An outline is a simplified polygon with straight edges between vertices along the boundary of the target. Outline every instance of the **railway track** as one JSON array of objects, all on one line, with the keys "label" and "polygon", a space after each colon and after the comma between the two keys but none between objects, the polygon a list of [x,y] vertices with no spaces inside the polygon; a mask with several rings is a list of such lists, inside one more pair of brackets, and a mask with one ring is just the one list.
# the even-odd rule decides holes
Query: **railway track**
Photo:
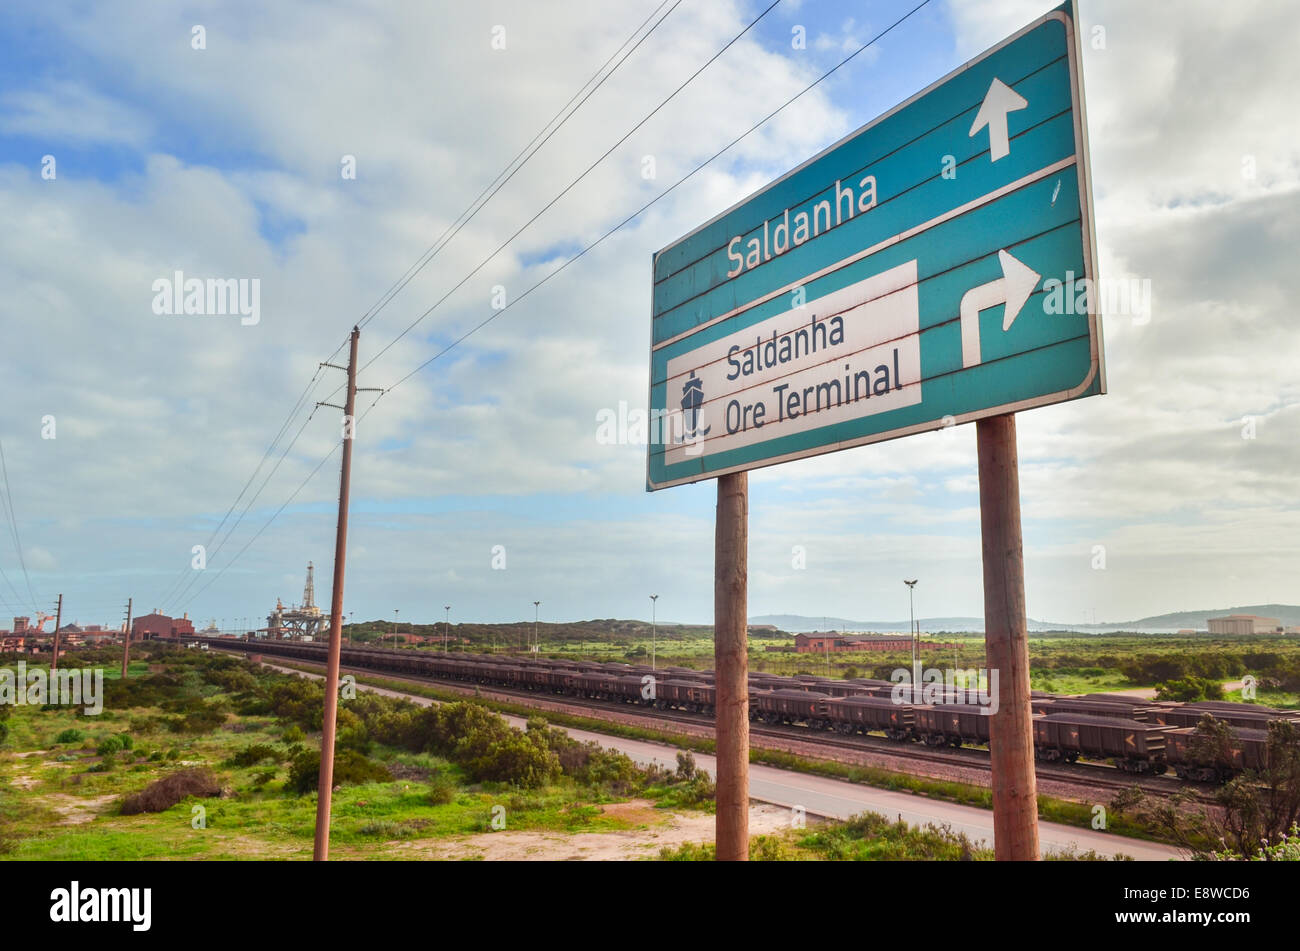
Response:
[{"label": "railway track", "polygon": [[[599,700],[491,685],[481,685],[423,675],[383,671],[364,667],[343,666],[346,672],[453,689],[471,695],[480,695],[544,709],[536,704],[538,700],[579,708],[596,719],[611,721],[610,714],[615,711],[644,719],[652,726],[666,721],[693,727],[714,728],[713,717],[676,710],[656,710],[651,714],[645,708]],[[932,764],[972,769],[988,774],[991,770],[986,749],[967,747],[938,750],[916,744],[902,743],[871,735],[856,734],[851,738],[801,727],[781,726],[750,722],[751,737],[770,737],[856,753],[877,753]],[[1038,778],[1117,793],[1137,786],[1149,794],[1168,796],[1192,786],[1197,801],[1211,804],[1215,797],[1192,784],[1168,777],[1146,776],[1124,773],[1110,764],[1087,761],[1071,765],[1051,765],[1038,762],[1035,767]],[[246,648],[219,644],[219,649],[242,654],[250,652]],[[300,658],[288,658],[292,662],[323,669],[322,665]]]}]

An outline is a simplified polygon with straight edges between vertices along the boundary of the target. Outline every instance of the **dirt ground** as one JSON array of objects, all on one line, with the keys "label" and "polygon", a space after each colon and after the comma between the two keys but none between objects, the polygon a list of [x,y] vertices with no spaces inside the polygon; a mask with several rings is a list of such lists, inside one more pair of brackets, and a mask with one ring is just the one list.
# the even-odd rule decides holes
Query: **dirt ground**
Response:
[{"label": "dirt ground", "polygon": [[[639,826],[632,830],[592,833],[530,832],[495,831],[456,839],[418,839],[385,843],[384,857],[395,859],[480,859],[493,861],[564,860],[610,861],[652,858],[664,847],[674,848],[688,842],[708,843],[714,840],[715,817],[709,814],[668,812],[654,808],[648,800],[634,800],[602,807],[606,813],[618,816]],[[776,832],[790,827],[791,810],[769,805],[755,804],[750,807],[750,835]]]}]

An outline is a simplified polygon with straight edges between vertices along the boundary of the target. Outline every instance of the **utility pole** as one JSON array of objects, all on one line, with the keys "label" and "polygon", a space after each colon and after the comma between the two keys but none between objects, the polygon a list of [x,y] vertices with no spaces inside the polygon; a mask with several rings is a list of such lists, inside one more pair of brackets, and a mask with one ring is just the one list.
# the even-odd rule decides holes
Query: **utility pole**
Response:
[{"label": "utility pole", "polygon": [[918,650],[918,637],[915,619],[913,596],[914,587],[919,579],[908,580],[904,579],[904,584],[909,588],[909,638],[912,656],[913,702],[920,703],[922,695],[921,691],[922,677],[919,663]]},{"label": "utility pole", "polygon": [[652,672],[656,666],[657,628],[656,611],[658,594],[650,595],[652,602]]},{"label": "utility pole", "polygon": [[748,775],[749,741],[747,654],[747,542],[748,496],[747,471],[718,476],[715,539],[715,573],[716,795],[716,858],[720,861],[744,861],[748,859]]},{"label": "utility pole", "polygon": [[325,687],[323,725],[313,859],[319,862],[328,860],[335,741],[339,687],[339,677],[350,472],[355,428],[356,372],[359,330],[355,325],[351,334],[348,366],[344,367],[326,363],[321,365],[347,371],[345,406],[339,407],[334,404],[317,403],[343,409],[343,441],[330,619],[330,636]]},{"label": "utility pole", "polygon": [[131,621],[133,600],[129,597],[126,612],[126,622],[124,633],[123,653],[122,658],[121,677],[124,681],[128,677],[129,647],[131,635]]},{"label": "utility pole", "polygon": [[450,605],[446,605],[445,608],[446,613],[444,631],[444,653],[448,653],[449,627],[449,619]]},{"label": "utility pole", "polygon": [[52,659],[50,667],[51,673],[57,670],[58,664],[59,648],[60,644],[59,631],[61,624],[61,616],[63,595],[59,593],[56,611],[56,622],[54,631]]},{"label": "utility pole", "polygon": [[976,421],[980,496],[987,665],[999,678],[996,713],[990,717],[990,747],[995,853],[996,860],[1038,860],[1039,847],[1024,583],[1024,571],[1015,416],[1009,413]]},{"label": "utility pole", "polygon": [[537,637],[538,621],[540,601],[534,601],[535,609],[535,619],[533,633],[533,639],[534,643],[539,643]]}]

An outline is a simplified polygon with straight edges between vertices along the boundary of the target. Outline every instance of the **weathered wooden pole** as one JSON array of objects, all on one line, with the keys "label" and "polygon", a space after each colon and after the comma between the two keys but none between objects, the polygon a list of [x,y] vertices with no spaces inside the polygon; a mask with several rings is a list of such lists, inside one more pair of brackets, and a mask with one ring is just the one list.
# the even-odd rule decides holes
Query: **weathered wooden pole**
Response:
[{"label": "weathered wooden pole", "polygon": [[124,681],[128,677],[129,655],[129,651],[131,636],[131,630],[133,598],[129,598],[126,613],[121,670],[121,677]]},{"label": "weathered wooden pole", "polygon": [[715,541],[715,674],[716,696],[716,858],[720,861],[745,861],[748,857],[748,806],[749,709],[747,659],[747,525],[748,509],[747,472],[741,472],[718,477]]},{"label": "weathered wooden pole", "polygon": [[1039,858],[1036,789],[1031,710],[1015,416],[1008,414],[977,420],[977,444],[980,493],[987,668],[998,676],[996,713],[991,716],[990,739],[995,857],[999,860],[1035,860]]},{"label": "weathered wooden pole", "polygon": [[[58,595],[52,653],[50,668],[51,673],[57,671],[60,642],[59,630],[61,625],[62,605],[63,594]],[[53,686],[53,681],[51,681],[51,689]]]},{"label": "weathered wooden pole", "polygon": [[340,673],[341,636],[350,484],[350,472],[355,430],[356,371],[359,331],[355,326],[351,334],[347,376],[343,441],[332,592],[331,596],[330,633],[325,684],[318,794],[313,857],[315,861],[328,861],[336,728]]}]

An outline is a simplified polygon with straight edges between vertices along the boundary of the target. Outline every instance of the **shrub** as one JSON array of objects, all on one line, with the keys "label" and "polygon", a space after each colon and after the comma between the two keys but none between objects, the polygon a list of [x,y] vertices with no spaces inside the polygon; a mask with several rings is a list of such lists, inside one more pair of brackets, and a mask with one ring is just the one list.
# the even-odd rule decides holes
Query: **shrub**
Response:
[{"label": "shrub", "polygon": [[305,735],[302,729],[296,725],[293,725],[284,731],[281,737],[282,741],[287,744],[293,744],[300,743],[304,740]]},{"label": "shrub", "polygon": [[[392,779],[391,773],[383,766],[370,760],[354,750],[336,750],[334,763],[333,782],[335,786],[364,784],[370,782],[386,782]],[[301,795],[316,789],[319,783],[320,755],[317,751],[305,751],[296,757],[290,767],[289,787]]]},{"label": "shrub", "polygon": [[74,728],[62,730],[55,738],[54,742],[60,744],[81,742],[84,738],[83,732]]},{"label": "shrub", "polygon": [[509,734],[493,742],[477,756],[467,762],[466,767],[471,776],[481,781],[507,782],[524,788],[535,788],[545,785],[560,772],[559,759],[546,746],[544,741],[534,735],[526,734],[511,729]]},{"label": "shrub", "polygon": [[407,837],[413,834],[413,829],[408,825],[388,820],[378,820],[367,823],[359,828],[359,834],[367,836],[377,836],[387,839]]},{"label": "shrub", "polygon": [[255,787],[261,787],[272,781],[277,775],[277,769],[271,768],[262,771],[256,774],[253,781]]},{"label": "shrub", "polygon": [[273,747],[265,744],[253,744],[237,752],[230,759],[230,763],[237,767],[248,767],[256,765],[267,759],[271,759],[278,763],[281,758],[279,751]]},{"label": "shrub", "polygon": [[110,756],[124,749],[122,738],[117,735],[111,735],[101,740],[98,744],[95,751],[97,755],[104,757]]},{"label": "shrub", "polygon": [[122,815],[133,815],[146,812],[155,813],[164,811],[191,796],[212,797],[220,795],[221,789],[214,775],[207,768],[193,768],[173,773],[124,798],[121,807]]},{"label": "shrub", "polygon": [[456,784],[448,777],[440,773],[431,778],[429,786],[428,801],[433,805],[444,805],[453,802],[457,793]]},{"label": "shrub", "polygon": [[181,716],[169,718],[167,722],[168,727],[172,732],[181,733],[205,733],[210,732],[223,724],[226,719],[226,714],[218,710],[212,709],[198,709]]}]

